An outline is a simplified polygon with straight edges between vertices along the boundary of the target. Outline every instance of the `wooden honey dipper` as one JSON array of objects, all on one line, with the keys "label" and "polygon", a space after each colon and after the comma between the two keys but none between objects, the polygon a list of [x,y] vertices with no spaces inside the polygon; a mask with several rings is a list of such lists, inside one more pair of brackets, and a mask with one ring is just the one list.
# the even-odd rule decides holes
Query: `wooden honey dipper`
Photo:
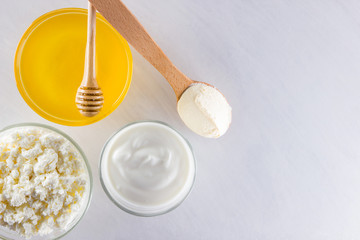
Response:
[{"label": "wooden honey dipper", "polygon": [[85,63],[83,79],[80,86],[77,91],[76,98],[75,102],[81,114],[86,117],[93,117],[99,113],[103,106],[104,100],[103,93],[101,89],[98,85],[96,79],[95,53],[96,23],[96,10],[93,5],[89,1],[88,6],[88,24],[87,41],[85,57]]}]

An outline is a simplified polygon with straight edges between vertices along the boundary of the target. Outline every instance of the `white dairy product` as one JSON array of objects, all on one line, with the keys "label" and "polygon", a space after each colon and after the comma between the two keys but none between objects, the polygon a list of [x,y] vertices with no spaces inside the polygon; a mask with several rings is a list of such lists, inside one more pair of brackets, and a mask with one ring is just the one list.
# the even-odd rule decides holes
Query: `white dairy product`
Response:
[{"label": "white dairy product", "polygon": [[199,135],[212,138],[216,138],[222,136],[228,129],[232,119],[231,108],[224,96],[215,88],[202,83],[197,83],[192,85],[184,91],[178,102],[177,107],[178,112],[181,118],[190,129]]},{"label": "white dairy product", "polygon": [[177,206],[187,195],[192,187],[195,175],[195,161],[191,150],[187,142],[173,129],[163,124],[156,122],[140,122],[128,126],[118,132],[110,139],[103,151],[101,163],[101,172],[103,184],[111,198],[122,208],[135,214],[149,216],[163,213]]},{"label": "white dairy product", "polygon": [[65,230],[78,214],[80,206],[84,205],[85,194],[88,194],[89,182],[89,178],[85,163],[80,153],[71,142],[56,132],[40,127],[30,126],[25,127],[19,127],[10,129],[0,133],[0,225],[15,231],[27,238],[38,235],[46,235],[58,230]]}]

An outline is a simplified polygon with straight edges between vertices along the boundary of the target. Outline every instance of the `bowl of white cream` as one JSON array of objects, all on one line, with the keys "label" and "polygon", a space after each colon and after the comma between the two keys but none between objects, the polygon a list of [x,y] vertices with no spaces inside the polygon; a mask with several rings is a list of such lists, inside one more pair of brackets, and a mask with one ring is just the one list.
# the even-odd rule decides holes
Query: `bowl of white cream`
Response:
[{"label": "bowl of white cream", "polygon": [[89,206],[92,194],[92,177],[90,167],[85,155],[75,141],[63,132],[49,126],[33,123],[25,123],[7,127],[0,131],[0,239],[31,239],[35,240],[46,239],[57,239],[64,236],[75,227],[85,214]]},{"label": "bowl of white cream", "polygon": [[172,210],[178,206],[183,202],[190,192],[194,183],[196,172],[196,165],[194,155],[188,141],[174,129],[162,122],[150,121],[132,123],[124,127],[118,131],[108,140],[103,149],[99,166],[101,183],[108,197],[120,208],[129,213],[139,216],[154,216],[166,213]]}]

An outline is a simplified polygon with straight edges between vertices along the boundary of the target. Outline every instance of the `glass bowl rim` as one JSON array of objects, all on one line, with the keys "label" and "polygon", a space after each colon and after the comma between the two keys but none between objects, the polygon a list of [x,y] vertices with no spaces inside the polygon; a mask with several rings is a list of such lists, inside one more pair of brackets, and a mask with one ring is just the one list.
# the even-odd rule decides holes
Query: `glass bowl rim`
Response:
[{"label": "glass bowl rim", "polygon": [[[189,141],[178,131],[168,124],[161,121],[153,120],[144,120],[142,121],[137,121],[129,123],[117,130],[111,135],[105,143],[102,149],[100,157],[99,166],[99,173],[101,185],[104,191],[108,197],[117,207],[130,214],[141,217],[152,217],[162,215],[172,211],[181,205],[189,196],[193,189],[197,173],[197,165],[196,160],[193,149]],[[165,126],[176,133],[180,138],[184,140],[185,144],[188,146],[191,153],[194,169],[194,171],[190,188],[181,200],[173,206],[165,210],[159,212],[147,214],[148,213],[142,213],[131,210],[125,207],[113,198],[106,186],[103,180],[102,168],[102,164],[105,151],[109,143],[117,134],[131,126],[139,124],[144,123],[153,123]]]},{"label": "glass bowl rim", "polygon": [[[39,123],[30,122],[27,122],[23,123],[13,124],[0,129],[0,134],[8,130],[24,127],[38,127],[47,129],[55,132],[59,134],[65,138],[73,144],[78,151],[82,157],[85,163],[86,169],[89,176],[89,194],[88,198],[86,202],[86,206],[78,220],[77,220],[73,226],[60,235],[53,238],[53,240],[62,238],[65,236],[75,228],[83,218],[87,212],[89,208],[92,199],[93,189],[93,182],[92,171],[88,160],[85,154],[79,145],[68,135],[62,131],[54,127],[45,124]],[[0,237],[1,238],[8,239],[8,238],[1,236]],[[14,234],[18,234],[15,231]]]}]

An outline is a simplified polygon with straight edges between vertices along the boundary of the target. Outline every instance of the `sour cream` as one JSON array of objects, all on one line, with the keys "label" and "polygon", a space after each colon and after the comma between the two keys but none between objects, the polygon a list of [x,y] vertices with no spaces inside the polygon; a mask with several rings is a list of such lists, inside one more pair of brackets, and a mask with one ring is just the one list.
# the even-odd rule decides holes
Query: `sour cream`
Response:
[{"label": "sour cream", "polygon": [[156,215],[164,213],[176,207],[183,201],[190,191],[194,181],[195,175],[195,163],[193,154],[188,143],[181,135],[171,128],[164,124],[157,122],[140,122],[129,125],[118,132],[108,141],[103,150],[100,169],[103,187],[111,199],[121,208],[129,212],[137,215],[148,216]]}]

